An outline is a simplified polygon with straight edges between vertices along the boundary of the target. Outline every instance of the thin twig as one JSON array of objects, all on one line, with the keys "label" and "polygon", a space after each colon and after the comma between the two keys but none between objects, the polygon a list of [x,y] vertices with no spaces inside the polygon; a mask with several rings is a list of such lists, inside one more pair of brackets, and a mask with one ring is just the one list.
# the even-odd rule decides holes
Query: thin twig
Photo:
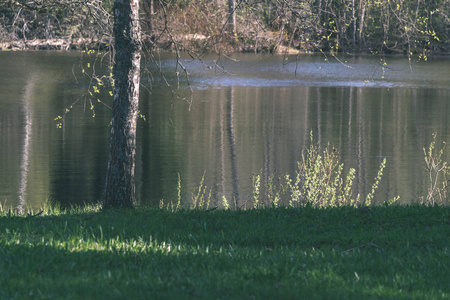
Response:
[{"label": "thin twig", "polygon": [[43,213],[43,210],[42,210],[36,214],[32,215],[26,217],[25,219],[29,219],[40,215]]}]

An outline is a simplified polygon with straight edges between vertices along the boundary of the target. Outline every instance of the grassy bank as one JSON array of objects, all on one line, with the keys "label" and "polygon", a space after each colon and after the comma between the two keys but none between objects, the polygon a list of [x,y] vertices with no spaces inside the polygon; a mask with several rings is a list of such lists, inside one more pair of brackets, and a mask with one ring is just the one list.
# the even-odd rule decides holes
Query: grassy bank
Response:
[{"label": "grassy bank", "polygon": [[315,299],[450,299],[450,207],[392,206],[391,207],[314,209],[309,207],[295,208],[260,209],[243,211],[220,210],[206,211],[195,210],[174,212],[152,208],[102,211],[91,209],[43,213],[39,215],[17,216],[4,211],[0,217],[0,299],[51,298],[62,299],[120,299]]}]

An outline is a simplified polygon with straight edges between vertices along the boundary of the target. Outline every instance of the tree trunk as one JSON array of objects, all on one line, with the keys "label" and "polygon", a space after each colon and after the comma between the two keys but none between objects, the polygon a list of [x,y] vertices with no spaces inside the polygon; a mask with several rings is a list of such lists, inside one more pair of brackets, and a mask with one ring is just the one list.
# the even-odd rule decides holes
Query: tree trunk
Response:
[{"label": "tree trunk", "polygon": [[114,78],[115,82],[112,115],[112,124],[109,149],[109,156],[103,204],[103,208],[120,207],[133,207],[135,200],[135,183],[134,179],[136,142],[136,126],[139,102],[139,96],[141,49],[141,34],[139,20],[139,0],[114,0],[114,21],[115,57]]},{"label": "tree trunk", "polygon": [[235,13],[236,5],[235,0],[228,0],[228,8],[229,12],[228,23],[228,27],[229,33],[233,35],[234,37],[236,34],[236,11]]}]

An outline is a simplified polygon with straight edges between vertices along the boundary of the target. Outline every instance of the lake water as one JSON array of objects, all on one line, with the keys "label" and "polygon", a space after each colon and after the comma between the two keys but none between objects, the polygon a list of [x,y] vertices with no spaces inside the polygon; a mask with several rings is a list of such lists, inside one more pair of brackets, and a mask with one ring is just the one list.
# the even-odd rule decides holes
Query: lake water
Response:
[{"label": "lake water", "polygon": [[[154,79],[144,76],[141,97],[141,112],[147,119],[138,121],[138,138],[136,180],[139,203],[157,205],[162,198],[168,203],[178,198],[178,178],[181,178],[181,195],[184,205],[188,206],[203,176],[214,206],[221,203],[222,196],[241,207],[249,204],[252,197],[252,175],[259,173],[264,183],[271,174],[280,175],[294,172],[302,151],[308,144],[311,130],[321,146],[331,142],[340,151],[345,168],[356,168],[355,192],[364,195],[369,191],[382,159],[387,157],[387,165],[375,200],[378,204],[399,195],[401,203],[416,203],[426,192],[428,182],[422,148],[428,145],[434,132],[438,132],[438,140],[450,141],[450,124],[447,117],[450,112],[450,59],[436,58],[430,61],[409,64],[407,58],[388,57],[384,69],[378,57],[335,59],[322,56],[306,56],[299,59],[256,55],[234,55],[233,59],[212,57],[199,61],[182,60],[190,74],[190,91],[180,71],[181,84],[176,97],[149,61]],[[94,95],[95,118],[92,117],[90,98],[84,97],[90,80],[81,73],[80,62],[88,74],[93,68],[87,66],[88,58],[80,60],[81,54],[76,52],[0,52],[0,204],[19,208],[40,208],[48,198],[63,206],[95,202],[101,199],[107,162],[110,110],[96,101],[97,97],[106,104],[112,103],[107,91]],[[174,72],[175,60],[166,54],[158,59],[169,83],[177,86]],[[78,99],[59,130],[55,118]],[[450,161],[450,155],[446,152],[445,159]],[[103,69],[97,66],[98,75]]]}]

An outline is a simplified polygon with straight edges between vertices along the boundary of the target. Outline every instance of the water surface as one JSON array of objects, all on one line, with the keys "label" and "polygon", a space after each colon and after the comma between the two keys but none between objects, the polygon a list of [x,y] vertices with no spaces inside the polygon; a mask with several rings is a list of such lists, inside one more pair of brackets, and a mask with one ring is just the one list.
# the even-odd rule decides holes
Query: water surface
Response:
[{"label": "water surface", "polygon": [[[377,204],[398,195],[403,203],[415,203],[426,192],[427,182],[422,148],[430,143],[432,132],[438,132],[438,139],[450,141],[450,125],[447,121],[450,99],[450,60],[442,58],[411,64],[404,58],[389,57],[384,68],[378,57],[336,59],[319,56],[306,56],[299,59],[256,55],[236,55],[232,59],[209,57],[202,62],[187,60],[182,61],[189,71],[190,88],[182,81],[177,97],[155,71],[153,81],[144,76],[141,97],[141,112],[147,119],[138,121],[138,140],[136,177],[138,198],[141,204],[157,204],[162,199],[168,201],[177,200],[178,177],[182,179],[182,201],[188,205],[203,176],[214,205],[221,202],[223,196],[240,206],[248,205],[252,197],[252,174],[261,173],[263,182],[273,174],[293,173],[302,151],[308,143],[310,130],[323,147],[330,141],[340,151],[346,168],[356,168],[355,192],[364,195],[369,191],[382,159],[387,157],[387,164],[376,200]],[[94,101],[96,118],[92,118],[89,98],[84,98],[89,81],[81,72],[79,52],[0,52],[0,203],[20,208],[42,206],[46,198],[58,202],[63,206],[95,202],[101,199],[107,160],[110,110]],[[166,55],[160,62],[170,84],[177,85],[173,70],[176,60]],[[62,129],[57,129],[54,119],[75,102],[72,111],[64,118]],[[103,102],[110,104],[111,100],[106,91],[97,96]]]}]

